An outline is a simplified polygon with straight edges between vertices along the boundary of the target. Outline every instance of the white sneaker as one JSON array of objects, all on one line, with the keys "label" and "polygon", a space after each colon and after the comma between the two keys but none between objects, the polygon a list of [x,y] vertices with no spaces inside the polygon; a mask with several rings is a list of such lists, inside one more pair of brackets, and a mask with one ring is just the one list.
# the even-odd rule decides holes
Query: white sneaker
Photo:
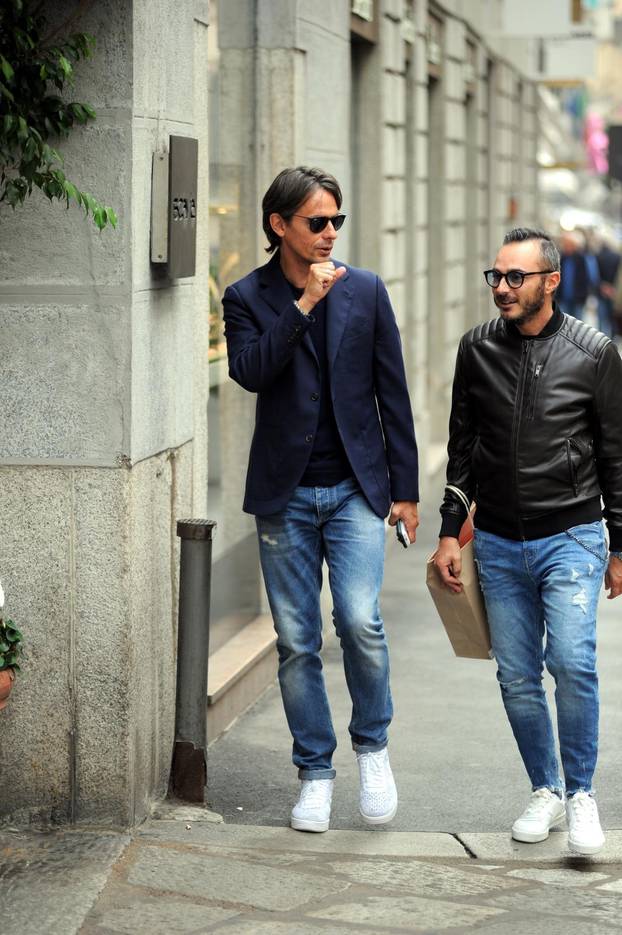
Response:
[{"label": "white sneaker", "polygon": [[396,814],[398,803],[397,791],[389,761],[388,752],[386,747],[381,750],[371,752],[357,753],[357,759],[360,775],[360,814],[368,824],[383,824],[392,820]]},{"label": "white sneaker", "polygon": [[569,849],[578,855],[590,855],[598,853],[602,848],[605,842],[605,837],[600,824],[597,806],[595,800],[591,794],[584,792],[579,792],[568,799],[568,824],[569,828],[568,841]]},{"label": "white sneaker", "polygon": [[294,830],[317,832],[325,832],[329,829],[330,814],[334,779],[319,779],[317,780],[302,780],[299,798],[291,813],[291,826]]},{"label": "white sneaker", "polygon": [[512,827],[512,837],[516,840],[529,843],[539,842],[548,838],[550,828],[559,823],[564,817],[566,812],[563,800],[547,788],[541,788],[534,791],[527,807],[522,814],[514,823]]}]

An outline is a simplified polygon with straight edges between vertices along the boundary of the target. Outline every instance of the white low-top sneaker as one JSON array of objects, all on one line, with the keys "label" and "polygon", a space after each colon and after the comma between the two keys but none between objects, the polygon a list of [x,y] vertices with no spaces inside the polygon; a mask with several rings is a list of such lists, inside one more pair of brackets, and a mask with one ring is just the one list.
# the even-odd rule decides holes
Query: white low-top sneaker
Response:
[{"label": "white low-top sneaker", "polygon": [[568,799],[567,807],[568,811],[568,824],[569,828],[568,841],[569,849],[573,852],[580,855],[592,855],[598,853],[604,845],[605,837],[601,827],[596,802],[591,794],[584,792],[579,792]]},{"label": "white low-top sneaker", "polygon": [[386,747],[381,750],[372,752],[356,753],[360,776],[360,814],[368,824],[383,824],[392,820],[396,814],[398,803],[398,799],[396,787],[389,761],[388,751]]},{"label": "white low-top sneaker", "polygon": [[328,830],[329,825],[334,779],[319,779],[317,780],[302,780],[299,798],[292,811],[290,824],[293,829],[301,831],[324,832]]},{"label": "white low-top sneaker", "polygon": [[547,788],[539,788],[532,793],[528,806],[512,826],[512,837],[520,842],[535,843],[548,839],[550,828],[559,823],[565,816],[566,812],[563,800]]}]

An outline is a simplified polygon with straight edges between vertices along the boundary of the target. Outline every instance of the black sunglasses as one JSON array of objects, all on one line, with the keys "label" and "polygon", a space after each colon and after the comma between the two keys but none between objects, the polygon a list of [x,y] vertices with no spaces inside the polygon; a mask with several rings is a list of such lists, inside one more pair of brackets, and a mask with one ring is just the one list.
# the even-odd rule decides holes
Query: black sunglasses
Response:
[{"label": "black sunglasses", "polygon": [[509,270],[504,274],[494,268],[483,272],[487,284],[492,288],[496,288],[500,285],[502,280],[505,278],[508,287],[515,289],[520,288],[523,284],[525,277],[533,275],[543,275],[554,272],[554,270],[546,270],[529,272],[525,272],[518,270]]},{"label": "black sunglasses", "polygon": [[315,234],[320,232],[325,229],[329,222],[331,222],[335,231],[339,231],[346,219],[346,214],[337,214],[331,217],[329,216],[308,216],[297,214],[292,216],[307,219],[309,225],[310,231]]}]

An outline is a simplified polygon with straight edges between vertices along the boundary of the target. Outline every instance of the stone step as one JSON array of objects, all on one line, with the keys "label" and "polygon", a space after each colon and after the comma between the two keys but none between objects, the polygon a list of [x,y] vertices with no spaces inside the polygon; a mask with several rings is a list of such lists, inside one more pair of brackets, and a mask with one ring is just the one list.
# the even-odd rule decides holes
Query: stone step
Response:
[{"label": "stone step", "polygon": [[253,620],[209,657],[208,674],[208,697],[207,722],[208,742],[212,743],[242,714],[277,677],[277,655],[274,649],[276,638],[271,615],[260,615]]}]

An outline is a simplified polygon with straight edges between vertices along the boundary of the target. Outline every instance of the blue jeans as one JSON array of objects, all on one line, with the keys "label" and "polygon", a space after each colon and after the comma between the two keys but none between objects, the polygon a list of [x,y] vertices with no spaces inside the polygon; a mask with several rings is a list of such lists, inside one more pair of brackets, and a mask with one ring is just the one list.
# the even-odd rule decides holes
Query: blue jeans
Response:
[{"label": "blue jeans", "polygon": [[556,753],[554,735],[542,681],[544,664],[554,678],[560,751],[567,795],[590,790],[597,759],[599,698],[596,665],[596,610],[608,557],[602,522],[577,526],[559,534],[532,541],[513,541],[476,529],[475,553],[490,626],[492,647],[498,666],[497,676],[507,714],[533,789],[546,787],[561,794],[563,788]]},{"label": "blue jeans", "polygon": [[332,755],[337,745],[325,688],[320,651],[322,643],[322,623],[320,605],[323,560],[327,562],[333,605],[333,620],[342,648],[346,680],[352,702],[352,714],[349,729],[354,748],[360,752],[379,750],[387,745],[387,729],[392,717],[392,702],[389,684],[388,650],[378,602],[384,567],[385,528],[383,520],[372,511],[354,478],[330,487],[297,487],[284,510],[275,515],[256,517],[262,570],[276,630],[279,661],[279,681],[288,725],[293,737],[293,760],[302,779],[333,778]]}]

